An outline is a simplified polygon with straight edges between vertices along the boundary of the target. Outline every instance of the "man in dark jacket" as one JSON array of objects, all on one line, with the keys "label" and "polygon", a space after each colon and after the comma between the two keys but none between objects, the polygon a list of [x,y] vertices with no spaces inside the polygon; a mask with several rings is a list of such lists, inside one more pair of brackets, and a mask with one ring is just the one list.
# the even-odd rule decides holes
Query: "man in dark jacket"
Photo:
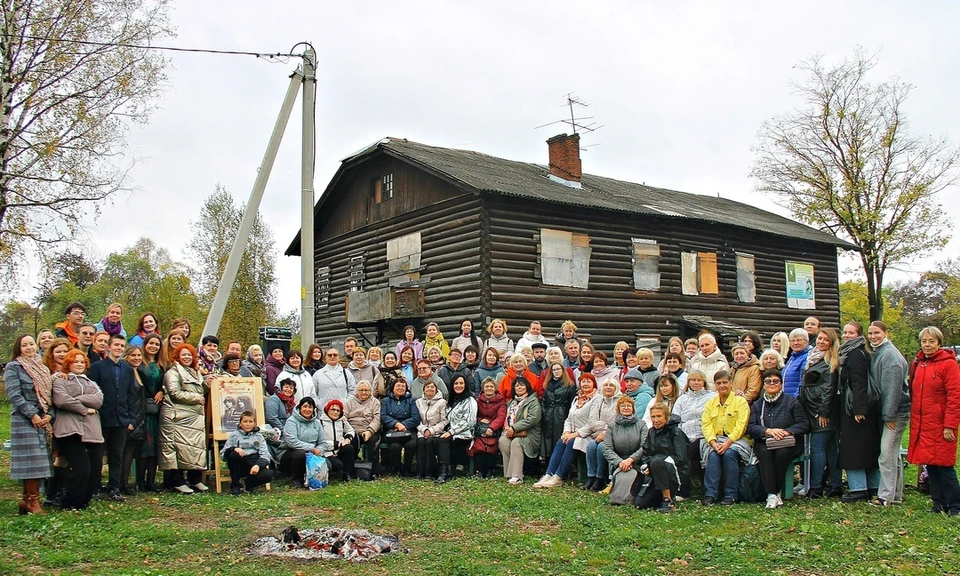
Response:
[{"label": "man in dark jacket", "polygon": [[100,417],[104,443],[104,449],[108,459],[109,477],[108,486],[110,499],[119,502],[125,501],[121,493],[122,479],[122,466],[123,454],[128,432],[134,429],[137,400],[137,385],[132,367],[121,360],[126,344],[125,339],[119,335],[113,335],[110,339],[107,358],[91,365],[87,376],[99,385],[103,393],[103,403],[100,409]]},{"label": "man in dark jacket", "polygon": [[471,370],[465,365],[461,363],[462,357],[462,351],[456,348],[452,348],[450,352],[447,363],[438,370],[437,375],[444,383],[448,391],[453,390],[453,381],[459,376],[463,377],[468,390],[473,389],[476,385]]}]

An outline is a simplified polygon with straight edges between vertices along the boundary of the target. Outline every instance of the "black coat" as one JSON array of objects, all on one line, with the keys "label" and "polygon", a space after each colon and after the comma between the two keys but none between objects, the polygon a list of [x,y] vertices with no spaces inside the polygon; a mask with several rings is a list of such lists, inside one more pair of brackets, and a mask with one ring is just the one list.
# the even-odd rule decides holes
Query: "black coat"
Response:
[{"label": "black coat", "polygon": [[123,361],[119,361],[119,378],[115,377],[117,373],[115,362],[108,358],[95,363],[89,368],[88,377],[99,385],[103,393],[103,403],[99,411],[102,427],[126,427],[130,425],[137,426],[137,397],[140,387],[136,382],[132,367]]},{"label": "black coat", "polygon": [[446,384],[448,391],[452,394],[453,389],[452,386],[454,380],[459,376],[463,376],[468,391],[475,395],[479,387],[478,383],[474,382],[474,376],[472,370],[466,365],[462,363],[455,369],[447,362],[437,373],[438,377]]},{"label": "black coat", "polygon": [[659,430],[654,427],[650,427],[643,445],[643,452],[641,458],[641,465],[649,465],[650,460],[656,455],[669,456],[674,460],[680,480],[680,485],[687,485],[689,478],[689,461],[687,455],[689,440],[680,427],[680,417],[672,414],[664,427]]},{"label": "black coat", "polygon": [[[837,371],[831,372],[828,363],[822,360],[806,369],[803,374],[799,397],[800,402],[809,422],[810,431],[815,432],[837,429],[838,424],[839,408],[837,394]],[[818,415],[829,419],[829,423],[825,428],[819,425]]]},{"label": "black coat", "polygon": [[810,430],[810,424],[805,411],[797,398],[783,393],[780,398],[773,402],[766,401],[762,394],[751,407],[750,417],[747,430],[748,434],[757,441],[764,439],[766,430],[770,428],[778,428],[786,430],[796,437],[798,446],[802,445],[803,440],[802,436]]},{"label": "black coat", "polygon": [[564,424],[572,404],[577,395],[577,386],[563,386],[557,382],[552,380],[545,383],[543,396],[541,401],[542,415],[543,442],[544,454],[549,458],[555,445],[564,431]]},{"label": "black coat", "polygon": [[[845,469],[869,469],[876,468],[880,453],[881,425],[879,414],[879,403],[868,398],[867,382],[870,360],[863,346],[857,346],[845,355],[838,369],[838,391],[837,402],[845,404],[846,398],[850,398],[850,410],[843,406],[839,416],[839,467]],[[853,417],[859,413],[866,417],[863,422],[857,423]]]}]

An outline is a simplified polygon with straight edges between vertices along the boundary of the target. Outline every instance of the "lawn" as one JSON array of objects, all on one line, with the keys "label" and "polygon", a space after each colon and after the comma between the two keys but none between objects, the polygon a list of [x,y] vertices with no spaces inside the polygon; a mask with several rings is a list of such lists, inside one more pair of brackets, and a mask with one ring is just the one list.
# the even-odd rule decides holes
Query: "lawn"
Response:
[{"label": "lawn", "polygon": [[[437,574],[674,574],[960,574],[960,520],[927,514],[928,496],[909,489],[905,505],[884,509],[862,504],[842,505],[836,500],[809,502],[793,500],[777,511],[767,511],[759,504],[704,508],[692,501],[682,502],[677,513],[667,516],[607,504],[604,497],[571,487],[535,492],[529,484],[517,488],[501,480],[458,479],[443,486],[407,479],[386,479],[371,483],[336,484],[317,492],[296,491],[277,485],[272,492],[234,498],[228,495],[139,495],[120,505],[96,500],[90,510],[24,517],[16,515],[17,485],[6,478],[10,453],[0,454],[0,523],[0,574],[248,574],[252,571],[272,574]],[[340,561],[323,563],[251,558],[244,550],[257,536],[275,534],[292,523],[299,527],[344,526],[397,535],[409,552],[388,555],[374,562],[352,564]],[[0,418],[0,439],[9,437],[9,417]],[[6,415],[10,404],[0,404]]]}]

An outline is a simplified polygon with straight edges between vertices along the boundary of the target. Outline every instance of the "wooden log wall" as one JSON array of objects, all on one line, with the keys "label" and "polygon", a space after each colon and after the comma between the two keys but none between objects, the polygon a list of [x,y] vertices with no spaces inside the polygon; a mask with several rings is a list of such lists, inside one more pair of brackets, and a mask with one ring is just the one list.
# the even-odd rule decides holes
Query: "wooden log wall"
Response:
[{"label": "wooden log wall", "polygon": [[[541,203],[506,196],[488,195],[485,199],[489,230],[484,257],[489,258],[489,306],[483,313],[509,321],[511,338],[519,338],[531,320],[542,321],[544,335],[555,335],[563,321],[570,318],[584,331],[590,333],[597,348],[611,354],[614,343],[623,339],[632,344],[636,335],[659,335],[663,348],[671,336],[681,335],[680,319],[685,315],[709,316],[760,331],[764,336],[802,326],[803,319],[810,315],[818,316],[826,327],[839,324],[837,250],[833,246],[770,235],[734,227],[669,217],[607,212],[576,207]],[[541,285],[533,272],[538,268],[535,235],[543,227],[588,234],[592,250],[588,290]],[[680,253],[687,251],[717,252],[719,295],[682,295]],[[639,292],[633,289],[632,259],[632,237],[655,239],[660,246],[660,290]],[[814,264],[817,309],[808,311],[787,308],[785,288],[785,260]],[[736,251],[755,256],[757,302],[743,304],[736,295]]]},{"label": "wooden log wall", "polygon": [[[366,290],[388,287],[386,251],[386,241],[417,231],[421,232],[421,280],[419,285],[425,289],[425,319],[439,323],[448,339],[453,340],[462,318],[478,318],[482,277],[480,259],[481,235],[480,199],[474,194],[462,194],[452,198],[373,225],[361,227],[351,232],[318,243],[315,253],[317,267],[330,266],[330,297],[328,307],[316,309],[316,339],[323,347],[332,341],[341,341],[348,335],[357,336],[356,327],[347,327],[345,317],[345,298],[350,289],[348,268],[351,255],[362,253],[365,258]],[[386,343],[392,345],[400,338],[399,330],[408,322],[420,326],[420,320],[401,320],[393,321],[398,331],[388,330],[385,335]],[[376,326],[361,327],[363,334],[373,342],[376,336]]]}]

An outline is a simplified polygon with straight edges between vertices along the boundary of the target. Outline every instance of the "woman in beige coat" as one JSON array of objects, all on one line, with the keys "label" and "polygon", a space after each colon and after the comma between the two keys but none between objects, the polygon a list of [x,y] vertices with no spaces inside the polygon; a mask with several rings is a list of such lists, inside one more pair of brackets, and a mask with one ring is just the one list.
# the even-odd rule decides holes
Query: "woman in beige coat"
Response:
[{"label": "woman in beige coat", "polygon": [[185,343],[178,346],[173,353],[173,363],[164,376],[164,394],[160,414],[160,452],[158,462],[159,469],[165,471],[165,482],[168,487],[183,494],[191,494],[195,491],[205,492],[209,489],[201,481],[206,465],[205,399],[208,388],[197,370],[198,355],[194,347]]}]

